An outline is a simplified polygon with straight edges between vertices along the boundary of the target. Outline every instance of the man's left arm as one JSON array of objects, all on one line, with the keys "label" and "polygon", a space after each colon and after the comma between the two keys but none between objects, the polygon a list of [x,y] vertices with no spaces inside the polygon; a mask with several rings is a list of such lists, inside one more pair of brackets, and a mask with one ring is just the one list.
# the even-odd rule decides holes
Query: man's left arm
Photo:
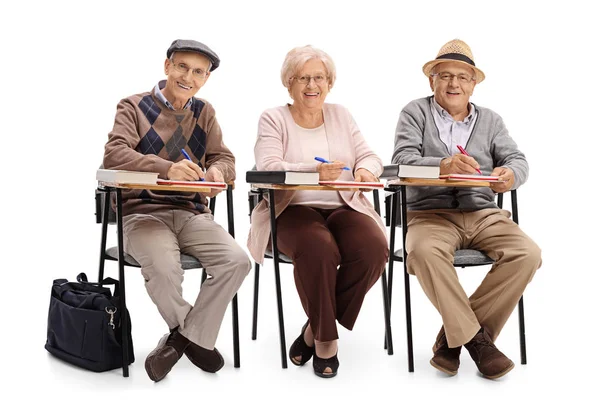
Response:
[{"label": "man's left arm", "polygon": [[517,145],[510,135],[502,119],[498,117],[495,127],[495,134],[492,143],[491,151],[494,164],[494,168],[492,175],[500,176],[505,182],[491,184],[493,190],[500,193],[520,187],[528,178],[529,169],[527,161],[524,154],[519,150]]}]

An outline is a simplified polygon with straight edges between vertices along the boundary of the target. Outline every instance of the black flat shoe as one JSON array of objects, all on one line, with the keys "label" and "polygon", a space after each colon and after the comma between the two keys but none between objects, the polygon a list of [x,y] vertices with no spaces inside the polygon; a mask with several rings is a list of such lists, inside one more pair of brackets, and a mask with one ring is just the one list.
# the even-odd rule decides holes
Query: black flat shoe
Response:
[{"label": "black flat shoe", "polygon": [[[331,378],[336,376],[339,365],[339,361],[336,353],[332,358],[325,359],[318,357],[315,352],[314,356],[313,365],[314,373],[318,376],[324,378]],[[327,368],[331,369],[331,373],[324,372]]]},{"label": "black flat shoe", "polygon": [[[304,333],[308,326],[309,322],[308,320],[302,328],[300,336],[294,341],[290,348],[289,352],[289,356],[290,360],[293,364],[297,366],[301,366],[308,362],[314,354],[314,348],[307,345],[304,339]],[[301,361],[298,361],[294,358],[301,357]]]}]

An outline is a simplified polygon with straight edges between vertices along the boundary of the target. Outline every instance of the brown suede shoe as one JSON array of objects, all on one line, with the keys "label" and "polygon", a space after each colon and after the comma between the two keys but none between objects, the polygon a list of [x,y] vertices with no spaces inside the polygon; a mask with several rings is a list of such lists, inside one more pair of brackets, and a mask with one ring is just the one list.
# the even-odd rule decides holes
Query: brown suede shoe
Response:
[{"label": "brown suede shoe", "polygon": [[206,372],[214,373],[221,369],[224,365],[224,359],[216,347],[212,350],[206,349],[192,342],[188,345],[184,352],[190,361],[196,366]]},{"label": "brown suede shoe", "polygon": [[151,380],[157,382],[163,379],[182,356],[185,349],[189,344],[190,342],[175,329],[171,332],[163,336],[154,350],[150,352],[145,361],[145,368],[147,373]]},{"label": "brown suede shoe", "polygon": [[488,332],[482,327],[478,333],[469,342],[464,345],[467,349],[482,375],[487,378],[491,379],[495,379],[503,376],[514,368],[514,363],[496,348]]},{"label": "brown suede shoe", "polygon": [[462,346],[454,348],[449,348],[448,345],[445,333],[444,328],[442,327],[436,339],[436,341],[432,349],[434,353],[434,357],[430,360],[430,364],[437,369],[452,376],[457,374],[460,363],[460,355]]}]

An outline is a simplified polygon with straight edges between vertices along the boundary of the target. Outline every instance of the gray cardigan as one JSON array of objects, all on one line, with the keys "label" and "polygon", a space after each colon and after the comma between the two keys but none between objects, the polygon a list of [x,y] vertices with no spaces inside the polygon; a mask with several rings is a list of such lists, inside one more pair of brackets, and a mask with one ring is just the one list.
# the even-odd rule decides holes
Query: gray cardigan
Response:
[{"label": "gray cardigan", "polygon": [[[430,108],[431,96],[409,102],[402,111],[397,125],[392,163],[399,164],[439,166],[442,159],[451,156],[447,148],[441,139]],[[515,181],[512,189],[516,189],[525,182],[528,176],[528,164],[523,153],[519,151],[516,144],[510,136],[500,116],[491,110],[476,106],[478,114],[475,125],[464,149],[479,163],[482,174],[489,175],[495,167],[508,167],[514,171]],[[489,208],[497,208],[494,192],[488,188],[413,187],[407,187],[407,205],[409,210],[448,209],[475,210]]]}]

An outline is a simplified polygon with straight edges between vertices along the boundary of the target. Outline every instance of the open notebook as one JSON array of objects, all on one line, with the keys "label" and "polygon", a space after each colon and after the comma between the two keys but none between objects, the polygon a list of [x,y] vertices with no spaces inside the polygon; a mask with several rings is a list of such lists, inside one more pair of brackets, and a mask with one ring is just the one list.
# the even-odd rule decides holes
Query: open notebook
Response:
[{"label": "open notebook", "polygon": [[480,175],[456,174],[449,174],[445,175],[440,175],[439,178],[442,179],[450,180],[471,181],[478,181],[497,182],[502,181],[498,176]]},{"label": "open notebook", "polygon": [[203,187],[221,189],[226,189],[228,185],[224,182],[220,182],[198,181],[189,181],[171,180],[157,179],[156,183],[159,185],[166,185],[164,186],[173,185],[190,186],[199,187]]},{"label": "open notebook", "polygon": [[369,189],[384,189],[384,183],[380,182],[364,182],[344,181],[336,180],[334,181],[319,181],[320,185],[332,186],[345,187],[362,188]]}]

